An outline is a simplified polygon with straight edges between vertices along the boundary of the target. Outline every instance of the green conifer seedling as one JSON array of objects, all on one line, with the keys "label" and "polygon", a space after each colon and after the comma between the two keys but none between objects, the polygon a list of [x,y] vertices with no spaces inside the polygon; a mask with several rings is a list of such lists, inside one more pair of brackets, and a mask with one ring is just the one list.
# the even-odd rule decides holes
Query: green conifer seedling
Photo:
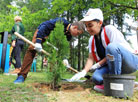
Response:
[{"label": "green conifer seedling", "polygon": [[57,50],[51,47],[46,44],[44,45],[46,49],[46,51],[48,51],[51,55],[50,57],[49,55],[48,61],[47,76],[47,78],[50,84],[52,89],[56,90],[58,88],[61,81],[61,78],[65,71],[66,71],[66,67],[63,64],[63,59],[66,57],[67,58],[69,54],[69,42],[67,40],[65,35],[64,34],[64,27],[62,22],[57,22],[55,27],[53,31],[51,33],[48,40],[49,40],[49,42],[53,45],[59,49]]}]

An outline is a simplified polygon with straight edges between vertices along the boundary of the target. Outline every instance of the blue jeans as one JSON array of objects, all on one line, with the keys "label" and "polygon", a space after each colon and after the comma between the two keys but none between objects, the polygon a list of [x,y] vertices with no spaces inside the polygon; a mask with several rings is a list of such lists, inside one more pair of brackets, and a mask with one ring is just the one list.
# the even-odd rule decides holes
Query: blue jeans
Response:
[{"label": "blue jeans", "polygon": [[118,75],[123,74],[129,74],[135,72],[137,69],[138,71],[138,56],[133,54],[125,48],[119,44],[115,43],[111,43],[107,46],[106,51],[106,53],[107,65],[100,67],[102,68],[96,69],[96,70],[93,74],[92,79],[95,84],[103,84],[103,74],[114,74]]},{"label": "blue jeans", "polygon": [[104,74],[108,74],[109,72],[108,65],[107,64],[103,66],[95,70],[95,71],[92,76],[92,81],[97,85],[103,84],[103,76]]},{"label": "blue jeans", "polygon": [[107,46],[106,51],[106,56],[107,62],[109,69],[109,74],[114,74],[118,75],[123,74],[129,74],[135,72],[137,69],[138,71],[138,56],[132,53],[125,48],[119,44],[115,43],[111,43]]}]

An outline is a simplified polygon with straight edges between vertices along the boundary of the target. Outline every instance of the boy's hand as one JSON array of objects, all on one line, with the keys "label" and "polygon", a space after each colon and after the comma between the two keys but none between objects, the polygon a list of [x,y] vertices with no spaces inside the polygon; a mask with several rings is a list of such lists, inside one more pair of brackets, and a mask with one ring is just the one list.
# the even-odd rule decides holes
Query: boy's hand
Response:
[{"label": "boy's hand", "polygon": [[42,45],[39,43],[35,43],[35,48],[34,49],[39,52],[43,51],[42,50]]},{"label": "boy's hand", "polygon": [[65,59],[64,58],[63,63],[67,68],[70,68],[71,67],[67,59]]},{"label": "boy's hand", "polygon": [[13,46],[11,47],[15,47],[16,43],[16,42],[17,41],[13,40],[11,45]]},{"label": "boy's hand", "polygon": [[82,70],[82,71],[74,75],[70,80],[71,82],[76,81],[85,76],[87,72],[84,70]]}]

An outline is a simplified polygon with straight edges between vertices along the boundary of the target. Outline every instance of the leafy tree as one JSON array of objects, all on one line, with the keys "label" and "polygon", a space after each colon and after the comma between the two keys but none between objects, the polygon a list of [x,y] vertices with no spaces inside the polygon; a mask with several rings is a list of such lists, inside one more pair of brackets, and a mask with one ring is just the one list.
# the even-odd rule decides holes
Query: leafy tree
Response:
[{"label": "leafy tree", "polygon": [[15,4],[19,6],[19,8],[23,8],[25,5],[29,11],[30,10],[31,13],[38,12],[36,11],[43,10],[45,8],[49,8],[50,4],[50,0],[12,0],[17,3]]},{"label": "leafy tree", "polygon": [[12,1],[13,0],[0,0],[0,13],[3,14],[8,15],[8,14],[10,10],[7,6],[8,5],[10,5]]}]

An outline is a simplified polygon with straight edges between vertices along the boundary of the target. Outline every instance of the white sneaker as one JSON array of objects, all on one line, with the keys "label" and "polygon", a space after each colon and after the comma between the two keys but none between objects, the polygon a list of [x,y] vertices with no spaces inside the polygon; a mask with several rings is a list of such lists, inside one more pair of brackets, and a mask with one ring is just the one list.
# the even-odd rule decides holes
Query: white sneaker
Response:
[{"label": "white sneaker", "polygon": [[134,90],[138,90],[138,82],[135,81],[134,84]]}]

